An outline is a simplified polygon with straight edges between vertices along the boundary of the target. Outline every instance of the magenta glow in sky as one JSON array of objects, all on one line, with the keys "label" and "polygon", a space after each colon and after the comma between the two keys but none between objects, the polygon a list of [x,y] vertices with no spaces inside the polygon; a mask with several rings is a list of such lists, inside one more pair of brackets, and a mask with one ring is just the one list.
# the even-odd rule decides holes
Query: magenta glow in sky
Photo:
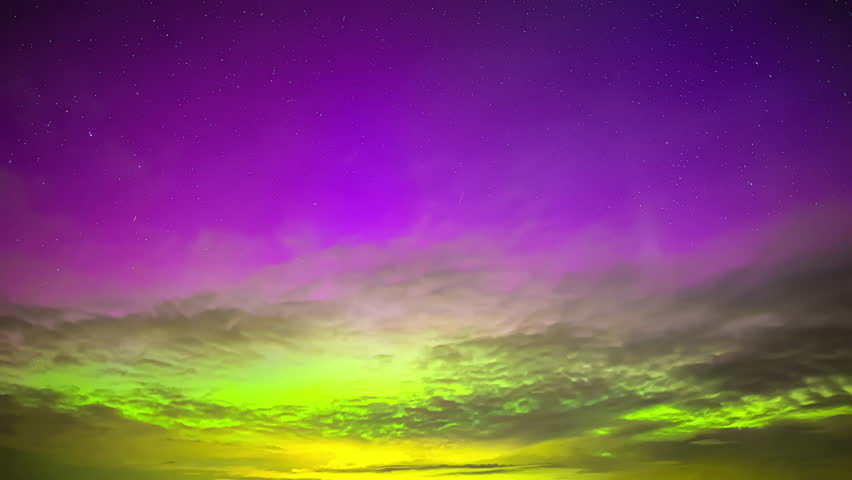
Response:
[{"label": "magenta glow in sky", "polygon": [[94,2],[60,11],[56,6],[19,4],[6,10],[3,47],[5,68],[2,186],[2,292],[7,298],[56,304],[88,298],[136,296],[145,290],[167,295],[232,281],[258,268],[290,259],[302,249],[360,242],[381,242],[412,233],[426,243],[483,229],[500,235],[524,233],[533,242],[551,243],[600,223],[632,245],[630,255],[655,255],[691,249],[727,232],[759,227],[784,212],[848,199],[852,124],[849,15],[839,4],[760,7],[738,4],[647,7],[617,3],[377,3],[357,8],[344,3],[117,5]]}]

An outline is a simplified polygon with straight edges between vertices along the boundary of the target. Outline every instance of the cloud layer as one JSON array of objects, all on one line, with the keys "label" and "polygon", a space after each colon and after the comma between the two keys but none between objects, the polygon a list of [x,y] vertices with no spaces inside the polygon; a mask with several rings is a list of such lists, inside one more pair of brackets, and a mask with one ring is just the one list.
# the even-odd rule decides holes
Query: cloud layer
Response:
[{"label": "cloud layer", "polygon": [[790,479],[803,472],[822,471],[821,478],[837,478],[849,464],[842,453],[852,445],[852,249],[838,248],[798,255],[679,286],[648,286],[647,272],[627,266],[596,273],[529,274],[537,268],[532,256],[527,271],[487,251],[463,256],[458,245],[403,252],[367,248],[335,251],[259,276],[245,287],[166,302],[149,311],[118,316],[7,304],[0,319],[0,445],[19,473],[31,468],[67,470],[72,477],[122,476],[144,478],[421,478],[484,475],[495,478],[675,478],[687,468],[697,478],[770,476]]}]

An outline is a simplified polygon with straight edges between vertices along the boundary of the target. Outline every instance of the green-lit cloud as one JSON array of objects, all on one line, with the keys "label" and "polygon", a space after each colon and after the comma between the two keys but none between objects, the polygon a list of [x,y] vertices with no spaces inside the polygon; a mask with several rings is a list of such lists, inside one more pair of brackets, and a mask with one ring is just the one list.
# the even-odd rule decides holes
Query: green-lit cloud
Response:
[{"label": "green-lit cloud", "polygon": [[8,305],[0,319],[0,442],[13,478],[77,478],[366,478],[417,478],[485,475],[491,478],[639,478],[796,477],[806,471],[834,479],[851,466],[845,455],[852,443],[852,256],[836,252],[738,272],[678,290],[641,288],[638,275],[570,276],[552,285],[528,284],[505,287],[501,275],[485,269],[426,271],[416,262],[351,273],[324,298],[300,301],[292,291],[275,301],[248,301],[237,291],[164,303],[151,312],[117,316]]}]

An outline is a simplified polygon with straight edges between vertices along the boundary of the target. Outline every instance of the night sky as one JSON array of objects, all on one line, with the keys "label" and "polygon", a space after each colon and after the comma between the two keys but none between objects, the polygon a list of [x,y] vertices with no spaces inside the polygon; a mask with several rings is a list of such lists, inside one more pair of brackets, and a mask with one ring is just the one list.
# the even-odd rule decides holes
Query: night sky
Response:
[{"label": "night sky", "polygon": [[314,1],[267,2],[16,2],[2,6],[0,123],[0,477],[13,479],[392,480],[483,477],[496,480],[846,479],[852,468],[852,190],[852,4],[848,1]]}]

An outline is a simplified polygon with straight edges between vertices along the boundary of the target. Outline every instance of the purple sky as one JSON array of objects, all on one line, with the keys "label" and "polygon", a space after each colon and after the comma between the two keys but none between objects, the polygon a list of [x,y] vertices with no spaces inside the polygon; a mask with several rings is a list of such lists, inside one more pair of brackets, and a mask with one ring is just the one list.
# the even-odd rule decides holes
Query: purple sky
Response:
[{"label": "purple sky", "polygon": [[852,172],[852,20],[847,2],[779,2],[754,8],[747,2],[522,2],[364,2],[315,2],[217,3],[62,2],[63,8],[25,2],[3,8],[2,161],[0,165],[0,296],[16,302],[53,304],[143,295],[174,296],[225,284],[321,247],[387,242],[408,235],[425,245],[478,232],[496,242],[521,236],[523,248],[560,245],[600,227],[598,240],[612,244],[622,260],[655,259],[686,253],[735,232],[753,232],[800,209],[821,210],[827,215],[849,203]]}]

